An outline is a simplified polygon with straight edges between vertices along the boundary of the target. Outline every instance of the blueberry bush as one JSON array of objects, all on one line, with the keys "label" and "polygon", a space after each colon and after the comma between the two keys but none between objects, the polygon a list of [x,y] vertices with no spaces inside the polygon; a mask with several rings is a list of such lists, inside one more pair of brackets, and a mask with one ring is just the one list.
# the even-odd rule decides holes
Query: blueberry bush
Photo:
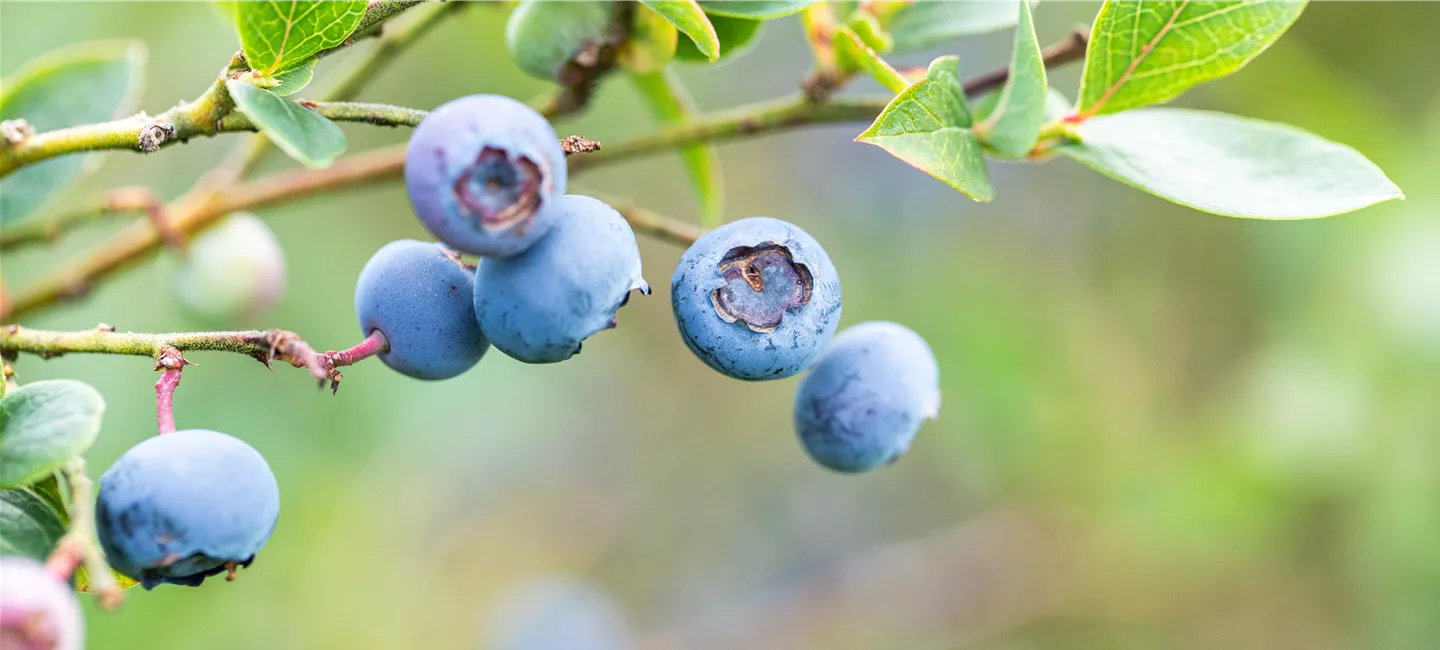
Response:
[{"label": "blueberry bush", "polygon": [[[404,0],[328,2],[220,2],[215,9],[234,25],[238,49],[196,97],[164,110],[133,105],[147,66],[144,46],[129,42],[81,43],[47,54],[16,70],[0,87],[0,251],[45,245],[104,215],[139,213],[145,217],[40,277],[0,289],[0,347],[5,360],[0,416],[0,526],[5,609],[0,638],[24,648],[81,648],[83,632],[73,590],[95,594],[111,608],[132,585],[195,585],[257,562],[276,525],[282,489],[262,456],[238,437],[204,429],[177,429],[172,405],[191,351],[223,351],[295,366],[335,393],[345,368],[372,356],[400,374],[423,380],[448,380],[483,362],[489,347],[527,364],[570,360],[594,334],[617,326],[626,302],[649,293],[636,235],[688,248],[671,276],[670,297],[678,334],[699,361],[730,377],[751,382],[801,375],[792,422],[800,446],[819,466],[843,473],[864,473],[898,461],[926,420],[939,416],[939,368],[926,340],[902,324],[869,321],[839,332],[844,263],[784,214],[727,220],[716,144],[820,124],[852,123],[855,142],[874,146],[958,191],[955,200],[992,201],[991,161],[1037,163],[1066,157],[1129,186],[1195,210],[1227,217],[1280,220],[1327,217],[1403,196],[1381,170],[1356,150],[1286,124],[1164,105],[1194,86],[1237,72],[1284,34],[1305,8],[1304,2],[1106,1],[1093,22],[1043,46],[1028,2],[776,1],[505,2],[489,6]],[[325,352],[284,328],[139,334],[103,324],[83,331],[33,330],[19,321],[84,294],[166,247],[186,255],[172,282],[176,302],[218,324],[265,323],[265,311],[285,292],[285,261],[272,233],[255,215],[280,202],[402,179],[415,217],[438,242],[394,241],[352,266],[357,345]],[[455,99],[431,110],[356,100],[377,72],[440,23],[466,10],[503,15],[510,63],[554,88],[530,101],[484,93]],[[99,433],[106,401],[78,379],[19,382],[12,363],[25,353],[43,358],[82,353],[144,356],[155,362],[158,433],[123,455],[94,487],[81,457]],[[673,69],[739,58],[768,22],[798,19],[814,59],[792,96],[698,114]],[[105,149],[152,156],[196,138],[248,133],[224,161],[171,201],[146,188],[120,187],[79,210],[47,208]],[[674,152],[697,196],[698,224],[666,217],[626,199],[584,196],[567,181],[583,171],[659,152]],[[662,125],[652,133],[619,141],[555,128],[596,102],[598,87],[627,82]],[[894,67],[888,59],[967,35],[1013,30],[1009,66],[989,72],[966,70],[948,54],[918,68]],[[350,153],[338,121],[414,129],[407,145]],[[327,83],[312,82],[329,56],[370,40],[375,46]],[[1084,66],[1078,89],[1051,88],[1046,72],[1069,63]],[[300,166],[252,178],[272,145]],[[883,95],[851,92],[862,77],[879,82]],[[496,647],[536,647],[506,640]]]}]

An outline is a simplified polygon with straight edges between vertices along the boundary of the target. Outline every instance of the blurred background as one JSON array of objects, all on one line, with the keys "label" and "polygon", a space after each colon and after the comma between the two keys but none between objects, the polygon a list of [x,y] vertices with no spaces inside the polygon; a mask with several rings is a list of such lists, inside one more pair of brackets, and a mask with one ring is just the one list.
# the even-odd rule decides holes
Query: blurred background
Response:
[{"label": "blurred background", "polygon": [[[496,648],[538,592],[580,590],[589,608],[576,625],[595,624],[625,648],[1425,648],[1440,638],[1440,99],[1433,53],[1440,3],[1316,3],[1271,50],[1236,75],[1192,90],[1176,103],[1289,122],[1363,151],[1405,190],[1409,198],[1329,219],[1288,223],[1226,219],[1171,205],[1060,159],[1043,165],[991,164],[999,198],[982,206],[853,137],[865,124],[838,125],[722,146],[730,218],[766,214],[798,223],[825,244],[845,283],[844,326],[878,318],[907,324],[928,339],[940,360],[944,407],[900,463],[865,476],[840,476],[813,465],[800,449],[789,422],[796,379],[742,384],[713,373],[686,350],[670,317],[667,281],[681,251],[664,243],[640,242],[654,296],[636,299],[571,362],[526,366],[495,351],[459,379],[423,384],[369,362],[348,370],[338,397],[314,390],[303,373],[230,355],[196,353],[175,401],[179,426],[220,429],[249,441],[271,462],[283,490],[280,523],[266,550],[234,583],[130,592],[122,612],[104,615],[85,597],[91,648]],[[391,239],[426,237],[396,183],[262,211],[288,257],[288,294],[263,324],[297,331],[321,349],[357,343],[352,283],[369,254]],[[201,3],[7,3],[0,4],[0,74],[64,43],[111,37],[143,38],[151,54],[142,107],[153,114],[201,91],[238,45],[218,13]],[[474,7],[443,25],[370,84],[361,99],[429,108],[466,93],[489,92],[530,98],[547,90],[508,62],[498,7]],[[73,376],[95,384],[109,403],[103,433],[87,457],[94,476],[154,430],[153,373],[145,359],[76,356],[17,363],[21,381]],[[23,323],[49,329],[83,329],[101,321],[138,332],[204,328],[170,303],[171,253]],[[773,22],[748,54],[720,66],[681,69],[704,110],[791,93],[810,64],[796,17]],[[174,198],[237,140],[227,135],[144,156],[118,153],[52,208],[97,197],[108,187],[141,183]],[[602,191],[687,220],[699,211],[674,156],[666,154],[577,176],[572,191]],[[604,85],[590,112],[557,128],[604,142],[644,134],[654,125],[626,82]],[[5,281],[18,287],[119,226],[90,227],[55,246],[4,254]],[[966,77],[1005,65],[1011,48],[1009,30],[898,58],[897,65],[922,65],[939,53],[959,53]],[[1036,15],[1042,43],[1092,19],[1099,3],[1042,3]],[[404,140],[407,132],[346,125],[352,152]],[[1073,98],[1079,65],[1052,71],[1052,84]],[[325,59],[315,89],[354,53]],[[276,154],[266,171],[294,167]],[[879,91],[865,80],[850,92]]]}]

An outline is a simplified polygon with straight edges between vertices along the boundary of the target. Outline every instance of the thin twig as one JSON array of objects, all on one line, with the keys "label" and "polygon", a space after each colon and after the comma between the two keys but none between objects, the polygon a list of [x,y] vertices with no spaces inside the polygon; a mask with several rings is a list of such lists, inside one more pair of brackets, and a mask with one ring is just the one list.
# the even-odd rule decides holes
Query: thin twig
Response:
[{"label": "thin twig", "polygon": [[339,382],[334,362],[330,355],[318,353],[303,339],[295,333],[279,329],[211,332],[157,333],[118,332],[111,326],[103,325],[88,330],[69,332],[38,330],[14,325],[0,326],[0,353],[10,359],[22,352],[46,358],[81,353],[147,356],[156,359],[163,366],[167,356],[189,351],[219,351],[243,354],[270,366],[276,360],[288,363],[297,368],[306,368],[317,382]]}]

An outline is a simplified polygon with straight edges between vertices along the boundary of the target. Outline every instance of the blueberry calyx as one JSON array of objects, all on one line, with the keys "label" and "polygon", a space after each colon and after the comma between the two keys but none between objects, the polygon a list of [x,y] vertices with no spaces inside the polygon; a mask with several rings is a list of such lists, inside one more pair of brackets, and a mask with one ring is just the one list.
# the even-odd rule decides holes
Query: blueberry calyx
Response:
[{"label": "blueberry calyx", "polygon": [[741,322],[756,333],[772,333],[781,323],[786,312],[802,307],[810,301],[813,289],[812,275],[806,265],[795,262],[789,249],[772,241],[755,247],[742,246],[731,249],[720,261],[717,270],[726,283],[712,291],[711,300],[717,315],[728,323]]},{"label": "blueberry calyx", "polygon": [[540,199],[540,185],[546,175],[529,157],[519,156],[512,160],[504,150],[485,146],[470,166],[457,176],[453,188],[458,204],[475,218],[476,225],[488,233],[513,229],[517,235],[523,235],[538,210]]}]

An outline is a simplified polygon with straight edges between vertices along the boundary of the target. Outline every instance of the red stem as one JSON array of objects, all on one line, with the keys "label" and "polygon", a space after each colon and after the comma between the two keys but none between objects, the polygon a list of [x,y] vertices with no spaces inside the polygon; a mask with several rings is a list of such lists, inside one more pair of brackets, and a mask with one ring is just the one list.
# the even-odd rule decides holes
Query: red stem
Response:
[{"label": "red stem", "polygon": [[45,567],[55,578],[61,581],[68,582],[84,559],[83,548],[67,537],[60,542],[46,560]]},{"label": "red stem", "polygon": [[380,330],[375,330],[365,340],[353,347],[342,351],[329,351],[325,353],[334,367],[348,366],[374,355],[384,352],[388,349],[388,342]]},{"label": "red stem", "polygon": [[175,419],[173,411],[173,395],[181,380],[181,369],[167,369],[162,372],[160,380],[155,383],[158,426],[160,434],[173,433],[176,429]]}]

